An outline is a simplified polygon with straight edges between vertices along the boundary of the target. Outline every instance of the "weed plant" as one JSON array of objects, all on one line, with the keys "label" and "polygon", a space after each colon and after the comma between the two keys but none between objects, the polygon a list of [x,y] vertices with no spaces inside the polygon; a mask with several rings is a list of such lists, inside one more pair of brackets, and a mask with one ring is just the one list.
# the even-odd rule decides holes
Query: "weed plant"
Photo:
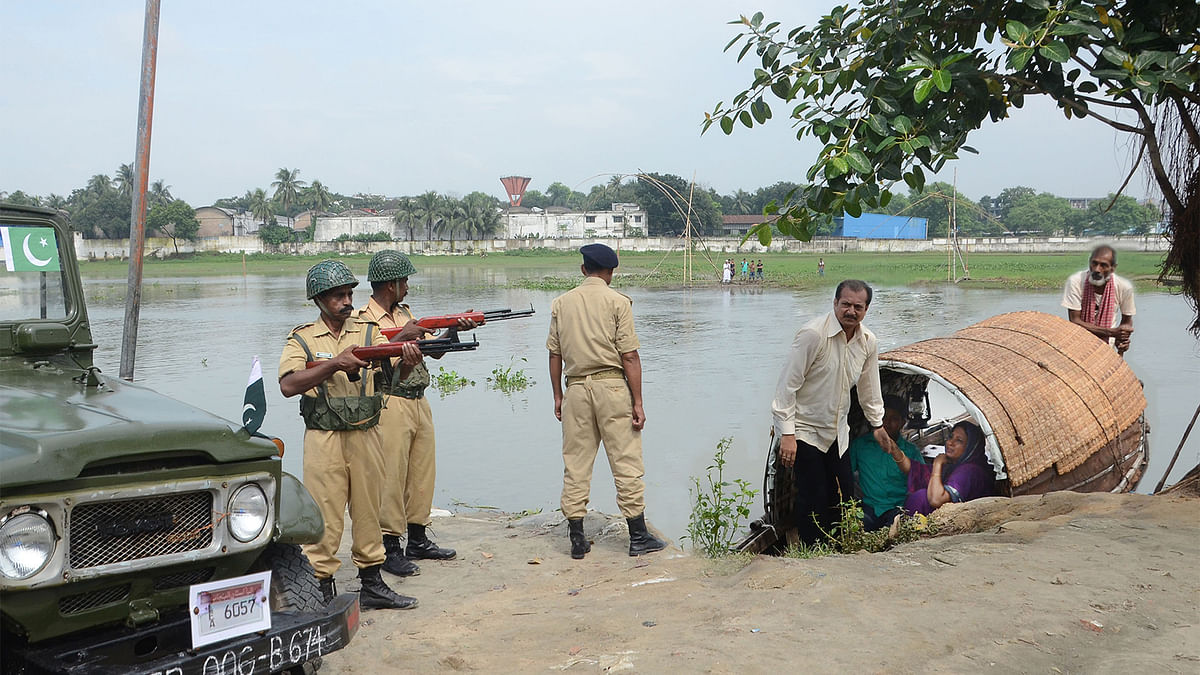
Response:
[{"label": "weed plant", "polygon": [[475,382],[461,375],[453,370],[447,371],[443,366],[439,366],[437,373],[431,373],[431,385],[438,390],[441,397],[443,398],[448,395],[456,392],[468,386],[474,386]]},{"label": "weed plant", "polygon": [[[518,391],[525,391],[534,381],[528,377],[523,369],[516,369],[511,359],[509,366],[505,367],[498,366],[492,371],[492,375],[487,378],[488,386],[503,393],[508,394]],[[527,362],[527,358],[521,357],[521,362]]]},{"label": "weed plant", "polygon": [[936,534],[936,524],[922,514],[906,515],[901,517],[895,525],[895,534],[888,528],[868,532],[863,526],[863,512],[860,502],[852,499],[840,503],[840,520],[832,526],[830,531],[821,530],[827,537],[823,541],[810,545],[802,542],[790,545],[783,552],[784,557],[807,559],[842,553],[855,553],[860,551],[877,552],[888,550],[899,544],[913,541]]},{"label": "weed plant", "polygon": [[690,540],[694,549],[701,551],[709,558],[723,557],[731,552],[733,539],[740,530],[742,520],[749,517],[751,505],[759,491],[750,488],[750,482],[736,478],[732,483],[724,479],[723,472],[726,463],[725,456],[732,439],[728,437],[719,440],[714,457],[714,462],[706,468],[705,484],[697,477],[692,477],[693,486],[690,492],[693,500],[686,538]]}]

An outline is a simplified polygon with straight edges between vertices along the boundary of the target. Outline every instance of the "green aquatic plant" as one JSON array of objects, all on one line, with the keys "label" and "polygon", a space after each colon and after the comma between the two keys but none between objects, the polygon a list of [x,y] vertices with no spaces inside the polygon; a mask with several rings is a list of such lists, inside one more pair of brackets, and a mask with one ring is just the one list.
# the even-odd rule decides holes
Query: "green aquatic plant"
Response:
[{"label": "green aquatic plant", "polygon": [[850,499],[840,503],[840,519],[827,530],[818,526],[827,539],[811,545],[801,542],[789,545],[783,552],[784,557],[807,559],[840,553],[855,553],[861,551],[874,553],[888,550],[899,544],[913,541],[938,534],[936,522],[922,514],[902,515],[890,527],[868,532],[864,526],[862,505],[856,499]]},{"label": "green aquatic plant", "polygon": [[[498,366],[492,371],[492,375],[487,378],[488,386],[492,388],[507,394],[516,391],[523,391],[535,382],[526,375],[524,369],[516,369],[511,359],[509,366],[505,367]],[[527,362],[527,358],[521,357],[521,362]]]},{"label": "green aquatic plant", "polygon": [[444,367],[439,366],[438,371],[431,374],[431,383],[433,387],[437,389],[443,398],[447,395],[454,393],[468,386],[474,386],[475,382],[461,375],[453,370],[447,371]]},{"label": "green aquatic plant", "polygon": [[717,446],[713,463],[707,467],[703,483],[700,478],[692,476],[692,507],[686,537],[691,541],[693,548],[712,558],[723,556],[731,553],[733,540],[740,529],[742,520],[749,518],[751,505],[759,491],[750,488],[750,483],[742,478],[731,482],[724,480],[723,471],[726,464],[725,455],[733,439],[727,437],[720,440]]}]

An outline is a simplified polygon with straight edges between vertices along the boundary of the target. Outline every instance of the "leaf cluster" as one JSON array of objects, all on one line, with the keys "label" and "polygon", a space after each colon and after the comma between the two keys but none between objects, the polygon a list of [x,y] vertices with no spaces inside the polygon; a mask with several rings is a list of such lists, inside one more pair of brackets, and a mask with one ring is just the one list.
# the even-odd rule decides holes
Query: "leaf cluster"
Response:
[{"label": "leaf cluster", "polygon": [[[493,369],[491,376],[487,378],[488,386],[503,393],[508,394],[518,391],[523,391],[533,384],[533,380],[529,378],[523,369],[516,368],[512,361],[507,367],[499,366]],[[521,362],[527,362],[527,358],[521,357]]]},{"label": "leaf cluster", "polygon": [[475,382],[453,370],[447,371],[443,366],[439,366],[437,373],[431,373],[431,385],[438,390],[441,397],[443,398],[448,395],[456,392],[468,386],[474,386]]},{"label": "leaf cluster", "polygon": [[[1050,95],[1067,117],[1092,117],[1116,129],[1142,136],[1153,153],[1155,127],[1146,109],[1169,102],[1197,102],[1199,8],[1193,0],[1000,0],[981,5],[953,0],[863,0],[858,6],[838,5],[812,26],[787,30],[757,14],[731,22],[742,29],[725,48],[737,50],[737,60],[754,64],[752,84],[726,104],[720,101],[703,119],[703,131],[715,125],[728,135],[739,125],[749,128],[768,122],[780,106],[796,129],[796,139],[814,138],[822,145],[805,176],[810,183],[763,207],[763,215],[780,233],[806,241],[833,217],[887,207],[897,182],[921,192],[928,172],[936,172],[962,152],[975,152],[965,141],[986,121],[1002,121],[1030,95]],[[748,232],[766,245],[772,236],[768,221]],[[1137,122],[1120,122],[1113,111],[1132,111]]]}]

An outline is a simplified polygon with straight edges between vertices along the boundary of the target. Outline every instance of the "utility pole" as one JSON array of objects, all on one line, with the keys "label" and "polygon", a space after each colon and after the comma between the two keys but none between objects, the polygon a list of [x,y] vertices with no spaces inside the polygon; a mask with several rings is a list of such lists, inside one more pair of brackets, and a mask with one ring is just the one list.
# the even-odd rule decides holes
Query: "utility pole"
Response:
[{"label": "utility pole", "polygon": [[146,211],[146,194],[148,178],[160,9],[160,0],[146,0],[136,143],[136,154],[134,166],[134,187],[131,212],[129,267],[119,375],[123,380],[133,381],[143,271]]}]

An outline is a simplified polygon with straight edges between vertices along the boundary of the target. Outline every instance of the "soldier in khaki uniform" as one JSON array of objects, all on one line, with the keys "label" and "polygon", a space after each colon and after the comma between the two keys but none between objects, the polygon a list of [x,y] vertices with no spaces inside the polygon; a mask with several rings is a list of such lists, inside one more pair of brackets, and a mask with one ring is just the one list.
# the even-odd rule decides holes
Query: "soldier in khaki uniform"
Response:
[{"label": "soldier in khaki uniform", "polygon": [[[395,593],[383,581],[380,572],[385,556],[379,524],[380,485],[384,464],[378,425],[383,398],[375,393],[371,365],[352,354],[355,347],[387,342],[376,324],[353,318],[352,289],[359,283],[345,263],[326,259],[313,266],[307,274],[307,293],[320,310],[320,320],[293,329],[281,355],[279,371],[280,391],[286,398],[301,394],[301,413],[306,423],[303,468],[305,486],[319,505],[325,524],[320,542],[304,547],[327,601],[337,593],[332,576],[341,563],[336,556],[342,536],[345,512],[348,505],[352,522],[352,560],[360,572],[360,607],[406,609],[417,606],[417,599]],[[407,346],[401,360],[410,367],[421,359],[419,349]],[[307,362],[318,363],[307,369]]]},{"label": "soldier in khaki uniform", "polygon": [[[630,298],[609,288],[618,260],[616,253],[604,244],[582,246],[584,282],[553,301],[547,346],[556,417],[562,422],[564,470],[561,510],[568,521],[572,559],[582,559],[591,547],[582,527],[589,497],[591,476],[599,443],[603,442],[615,483],[618,505],[629,526],[630,542],[629,555],[635,556],[663,549],[667,545],[647,531],[644,514],[644,491],[641,431],[645,422],[641,385],[641,366]],[[567,377],[564,395],[563,374]]]},{"label": "soldier in khaki uniform", "polygon": [[[435,435],[430,405],[424,394],[431,378],[424,362],[420,360],[405,378],[385,367],[382,387],[386,404],[380,420],[385,464],[384,468],[380,519],[386,556],[383,570],[401,576],[419,575],[419,567],[409,558],[447,560],[457,556],[453,549],[439,547],[427,537],[426,529],[430,522],[435,479]],[[395,341],[419,340],[430,336],[416,321],[408,306],[401,303],[408,292],[408,278],[417,272],[408,257],[394,250],[385,250],[373,255],[368,268],[368,280],[372,286],[372,294],[366,306],[359,310],[360,318],[378,323],[381,328],[402,328]],[[475,328],[474,322],[462,320],[459,327],[463,329]],[[407,533],[407,552],[399,539]]]}]

